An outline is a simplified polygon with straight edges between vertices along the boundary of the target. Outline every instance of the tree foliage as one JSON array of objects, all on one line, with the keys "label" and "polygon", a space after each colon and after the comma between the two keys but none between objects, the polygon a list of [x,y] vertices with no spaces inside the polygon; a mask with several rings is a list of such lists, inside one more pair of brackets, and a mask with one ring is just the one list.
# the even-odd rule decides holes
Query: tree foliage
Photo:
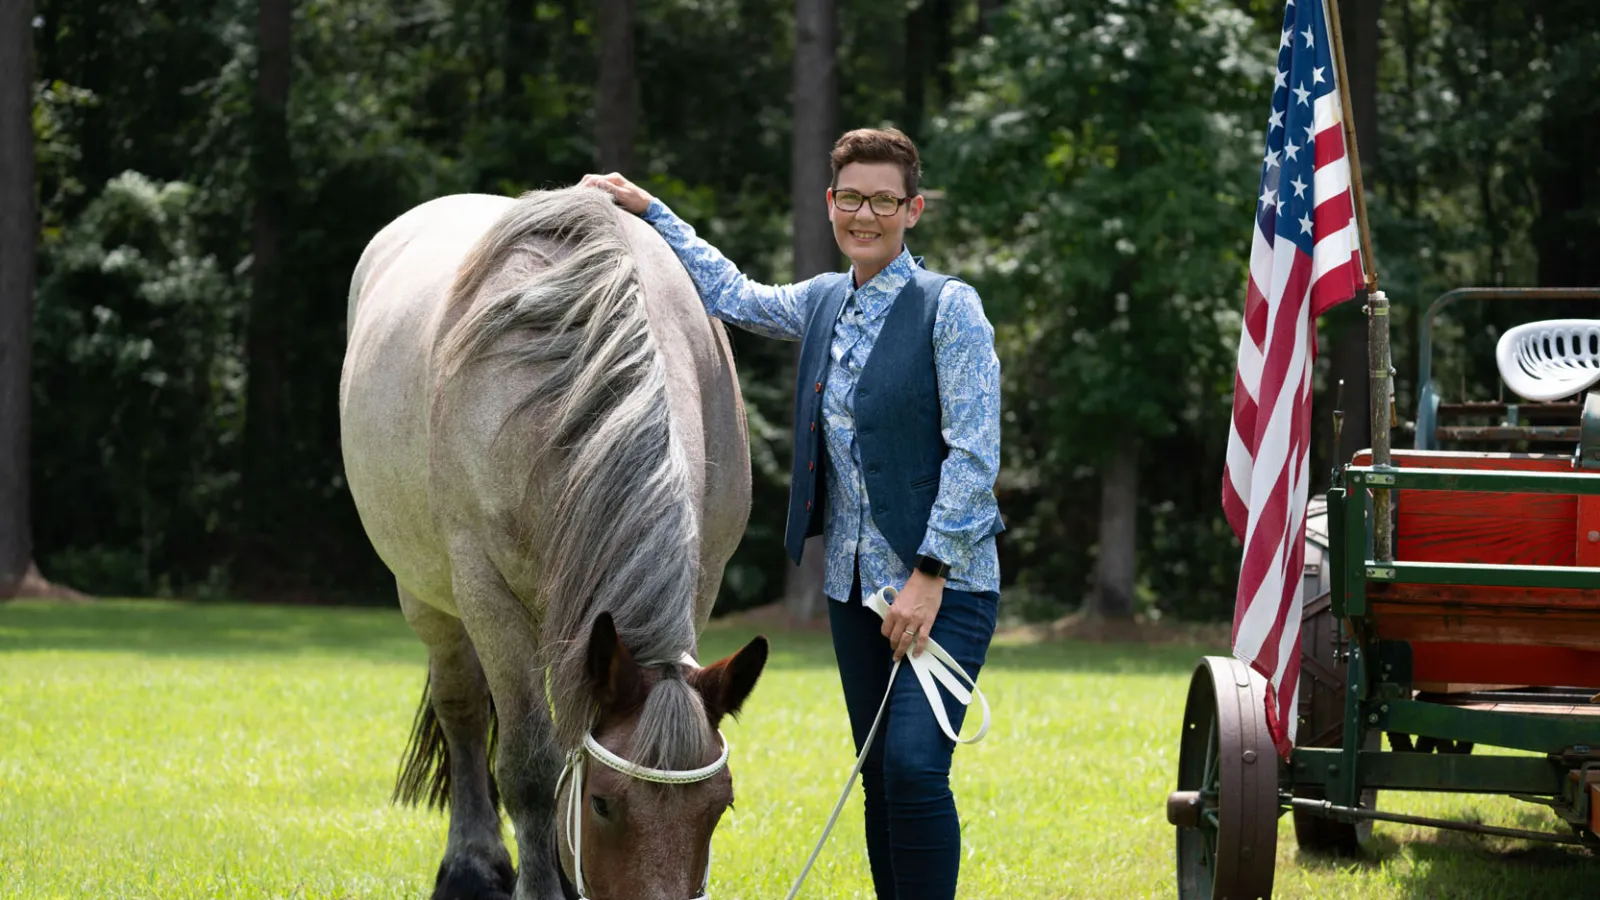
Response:
[{"label": "tree foliage", "polygon": [[[41,233],[33,374],[33,504],[36,553],[49,575],[91,590],[393,599],[342,483],[336,408],[348,278],[367,239],[395,215],[428,198],[459,190],[501,193],[572,183],[596,165],[597,11],[574,0],[296,0],[293,10],[287,133],[291,182],[281,214],[280,474],[268,488],[241,481],[250,370],[244,349],[252,300],[257,3],[244,0],[37,0],[33,120]],[[996,323],[1005,381],[1002,562],[1010,610],[1056,615],[1081,601],[1096,555],[1099,479],[1111,454],[1138,454],[1140,587],[1148,608],[1189,617],[1227,615],[1239,550],[1220,513],[1220,482],[1250,223],[1281,5],[1270,0],[924,0],[909,6],[838,0],[839,126],[902,124],[923,138],[932,199],[913,251],[977,284]],[[1377,106],[1382,152],[1366,182],[1381,276],[1395,305],[1401,415],[1414,397],[1416,310],[1446,288],[1469,284],[1600,283],[1600,177],[1596,7],[1585,0],[1391,0],[1383,5]],[[661,196],[755,278],[778,282],[790,276],[793,0],[666,0],[634,6],[635,178]],[[757,485],[749,533],[727,574],[723,610],[777,600],[782,588],[792,346],[732,333],[749,411]],[[1458,309],[1441,328],[1440,379],[1492,397],[1492,343],[1500,328],[1532,311]],[[245,513],[270,489],[282,513],[269,533],[245,528]],[[1320,431],[1332,406],[1324,373],[1317,396]],[[1312,465],[1325,473],[1329,456],[1319,435]]]},{"label": "tree foliage", "polygon": [[952,198],[941,223],[1001,328],[1007,402],[1005,443],[1011,495],[1029,498],[1020,510],[1013,506],[1015,564],[1024,585],[1071,601],[1082,591],[1092,550],[1097,474],[1117,454],[1143,448],[1148,585],[1172,611],[1193,612],[1194,591],[1217,591],[1226,577],[1200,578],[1185,565],[1195,546],[1217,538],[1212,498],[1172,472],[1176,446],[1191,447],[1185,467],[1212,468],[1226,430],[1246,242],[1259,166],[1260,86],[1270,83],[1271,46],[1250,39],[1250,20],[1223,2],[1017,0],[956,74],[967,89],[940,120],[930,154],[938,182]]}]

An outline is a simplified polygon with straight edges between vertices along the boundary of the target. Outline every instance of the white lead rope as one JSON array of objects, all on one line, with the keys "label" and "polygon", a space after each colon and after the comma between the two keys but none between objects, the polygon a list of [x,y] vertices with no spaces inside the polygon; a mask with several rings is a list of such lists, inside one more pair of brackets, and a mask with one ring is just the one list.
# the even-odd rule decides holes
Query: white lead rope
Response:
[{"label": "white lead rope", "polygon": [[[901,663],[909,659],[941,729],[947,737],[959,744],[975,743],[985,736],[990,726],[990,709],[982,693],[960,665],[935,641],[930,637],[922,654],[918,656],[907,655],[893,664],[887,688],[848,780],[815,847],[785,900],[794,900],[833,828],[862,768],[886,709]],[[963,739],[952,729],[934,681],[942,685],[964,705],[969,705],[975,693],[982,707],[983,717],[981,728],[972,738]],[[882,618],[888,614],[889,603],[898,593],[891,587],[885,587],[864,600],[864,605]]]}]

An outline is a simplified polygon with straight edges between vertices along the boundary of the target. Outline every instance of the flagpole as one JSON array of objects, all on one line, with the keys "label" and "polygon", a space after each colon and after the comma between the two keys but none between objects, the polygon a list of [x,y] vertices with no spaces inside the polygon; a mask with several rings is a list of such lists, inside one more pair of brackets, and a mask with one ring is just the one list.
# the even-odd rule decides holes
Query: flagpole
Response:
[{"label": "flagpole", "polygon": [[1354,113],[1348,85],[1348,68],[1346,62],[1337,0],[1325,0],[1324,11],[1332,35],[1337,84],[1340,97],[1342,126],[1349,156],[1352,184],[1366,286],[1369,292],[1376,290],[1378,279],[1376,266],[1372,254],[1370,235],[1354,121]]},{"label": "flagpole", "polygon": [[[1391,434],[1394,412],[1389,313],[1390,309],[1385,293],[1377,289],[1378,276],[1372,252],[1354,119],[1354,111],[1348,87],[1348,73],[1337,0],[1324,0],[1324,12],[1332,37],[1334,62],[1341,105],[1341,119],[1350,162],[1352,186],[1367,293],[1369,375],[1371,380],[1370,413],[1373,468],[1388,468],[1392,465]],[[1374,523],[1373,538],[1373,559],[1378,562],[1393,561],[1391,499],[1389,490],[1376,488],[1372,490]]]}]

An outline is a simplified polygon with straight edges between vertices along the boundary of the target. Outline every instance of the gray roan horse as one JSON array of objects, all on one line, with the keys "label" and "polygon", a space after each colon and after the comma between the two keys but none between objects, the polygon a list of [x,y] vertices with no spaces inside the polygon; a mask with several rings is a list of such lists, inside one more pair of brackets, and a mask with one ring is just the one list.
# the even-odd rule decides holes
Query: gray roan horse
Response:
[{"label": "gray roan horse", "polygon": [[[510,198],[463,194],[430,201],[395,219],[370,242],[353,275],[341,396],[341,430],[347,479],[370,541],[395,578],[404,615],[429,652],[428,677],[392,799],[449,810],[448,838],[433,897],[544,900],[575,895],[577,883],[595,900],[686,900],[705,891],[712,833],[734,797],[718,723],[746,701],[767,659],[764,637],[704,669],[693,661],[728,559],[744,533],[750,506],[750,461],[742,400],[724,328],[708,318],[684,269],[658,234],[591,188],[571,188]],[[501,803],[514,824],[520,871],[514,873],[501,830]]]}]

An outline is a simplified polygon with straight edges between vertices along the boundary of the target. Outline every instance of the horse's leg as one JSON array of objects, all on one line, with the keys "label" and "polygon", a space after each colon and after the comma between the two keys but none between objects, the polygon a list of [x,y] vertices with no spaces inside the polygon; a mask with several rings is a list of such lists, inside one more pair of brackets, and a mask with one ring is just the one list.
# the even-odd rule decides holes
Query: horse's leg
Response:
[{"label": "horse's leg", "polygon": [[[419,601],[401,589],[399,600],[407,621],[429,649],[428,695],[427,699],[448,749],[443,758],[447,770],[450,825],[445,853],[437,873],[433,900],[508,900],[516,879],[501,833],[501,820],[493,798],[489,769],[490,697],[484,673],[461,621]],[[421,773],[439,765],[436,748],[426,747],[429,731],[424,724],[418,732]]]},{"label": "horse's leg", "polygon": [[480,553],[457,547],[452,553],[455,601],[488,679],[497,712],[499,739],[495,771],[502,801],[514,824],[520,865],[514,900],[564,900],[566,890],[555,845],[555,783],[564,761],[553,739],[553,725],[545,698],[542,670],[536,664],[539,628],[536,618],[507,587],[498,570]]}]

